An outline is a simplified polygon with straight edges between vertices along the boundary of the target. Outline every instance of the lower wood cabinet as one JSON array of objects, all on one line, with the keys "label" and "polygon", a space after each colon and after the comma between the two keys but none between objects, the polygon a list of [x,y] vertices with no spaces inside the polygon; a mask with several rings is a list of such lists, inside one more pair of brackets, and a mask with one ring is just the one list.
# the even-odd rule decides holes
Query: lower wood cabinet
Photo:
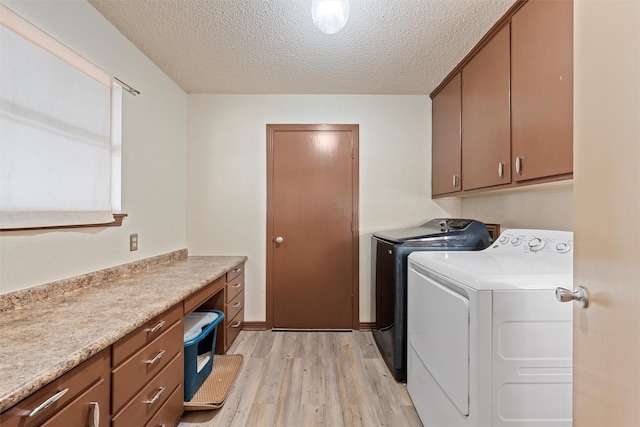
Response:
[{"label": "lower wood cabinet", "polygon": [[150,320],[109,347],[47,385],[0,414],[0,426],[5,427],[35,427],[39,426],[58,427],[98,427],[102,426],[125,427],[139,427],[176,426],[183,412],[184,386],[184,314],[198,308],[222,310],[225,314],[224,322],[218,325],[216,353],[225,353],[236,338],[244,322],[244,265],[243,263],[160,315]]},{"label": "lower wood cabinet", "polygon": [[226,353],[233,342],[241,330],[244,323],[244,264],[227,273],[227,281],[224,295],[225,305],[224,311],[225,317],[223,333],[223,337],[217,341],[217,349],[219,353]]},{"label": "lower wood cabinet", "polygon": [[[112,427],[144,426],[156,415],[174,392],[178,391],[182,397],[182,391],[184,375],[183,348],[184,327],[182,312],[182,304],[178,304],[163,314],[151,320],[113,345],[112,368]],[[168,425],[176,424],[182,413],[182,406],[171,405],[161,416],[172,421]]]},{"label": "lower wood cabinet", "polygon": [[177,423],[176,414],[181,414],[183,410],[183,405],[184,391],[182,386],[171,393],[162,406],[145,426],[146,427],[172,426]]},{"label": "lower wood cabinet", "polygon": [[221,310],[224,314],[224,319],[217,327],[215,353],[220,354],[226,353],[234,341],[244,325],[244,263],[228,272],[185,300],[184,305],[184,315],[197,309],[206,310]]},{"label": "lower wood cabinet", "polygon": [[63,426],[87,426],[91,427],[108,426],[110,422],[110,351],[106,349],[31,395],[0,415],[0,424],[4,427],[26,427],[43,425],[52,427]]}]

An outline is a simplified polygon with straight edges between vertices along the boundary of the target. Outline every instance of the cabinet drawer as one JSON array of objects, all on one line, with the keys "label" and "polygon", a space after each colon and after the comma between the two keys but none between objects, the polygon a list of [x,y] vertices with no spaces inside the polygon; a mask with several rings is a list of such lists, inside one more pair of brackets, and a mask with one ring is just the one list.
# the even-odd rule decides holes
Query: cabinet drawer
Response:
[{"label": "cabinet drawer", "polygon": [[228,272],[226,274],[226,281],[228,282],[234,279],[238,276],[244,273],[244,264],[240,264],[240,265],[234,268]]},{"label": "cabinet drawer", "polygon": [[183,400],[184,394],[183,387],[178,387],[170,396],[162,407],[144,427],[174,426],[177,424],[183,412],[184,406]]},{"label": "cabinet drawer", "polygon": [[137,350],[155,339],[170,328],[173,324],[182,318],[182,312],[180,303],[164,313],[152,319],[144,325],[117,342],[112,346],[113,350],[112,357],[112,366],[117,366]]},{"label": "cabinet drawer", "polygon": [[231,322],[236,316],[244,307],[244,292],[239,293],[233,300],[226,305],[225,311],[225,315],[228,320],[227,323]]},{"label": "cabinet drawer", "polygon": [[113,413],[116,413],[125,402],[155,375],[159,372],[178,354],[182,352],[183,346],[183,321],[178,321],[166,332],[136,353],[129,359],[113,371],[112,380],[112,403]]},{"label": "cabinet drawer", "polygon": [[227,283],[226,302],[227,303],[231,302],[236,296],[244,290],[244,275],[242,274],[235,278],[231,281]]},{"label": "cabinet drawer", "polygon": [[225,347],[229,347],[233,342],[241,330],[244,322],[244,309],[242,309],[235,317],[227,322],[225,337]]},{"label": "cabinet drawer", "polygon": [[147,422],[169,398],[174,390],[179,389],[183,378],[183,361],[182,352],[172,359],[169,364],[153,379],[124,407],[122,411],[113,418],[112,427],[121,427],[144,426]]},{"label": "cabinet drawer", "polygon": [[[39,425],[79,396],[91,386],[101,381],[109,381],[109,350],[104,350],[28,397],[0,415],[0,425],[7,427],[19,426],[23,427]],[[41,410],[38,414],[31,417],[26,416],[54,396],[60,397]],[[103,410],[108,413],[108,404]]]},{"label": "cabinet drawer", "polygon": [[200,306],[208,300],[219,291],[224,288],[226,282],[225,280],[225,276],[222,276],[188,297],[184,301],[184,314],[188,314]]},{"label": "cabinet drawer", "polygon": [[108,383],[105,379],[101,379],[85,392],[42,425],[42,427],[75,426],[88,426],[93,427],[109,425],[110,420],[109,409],[109,388]]}]

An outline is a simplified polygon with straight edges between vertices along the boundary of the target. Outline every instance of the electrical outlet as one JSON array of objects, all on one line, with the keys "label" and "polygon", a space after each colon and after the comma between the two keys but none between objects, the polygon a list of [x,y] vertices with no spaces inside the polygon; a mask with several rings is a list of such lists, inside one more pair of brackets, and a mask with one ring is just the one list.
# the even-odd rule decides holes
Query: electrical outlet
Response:
[{"label": "electrical outlet", "polygon": [[136,233],[130,235],[130,242],[129,240],[130,247],[130,251],[134,251],[138,250],[138,234]]}]

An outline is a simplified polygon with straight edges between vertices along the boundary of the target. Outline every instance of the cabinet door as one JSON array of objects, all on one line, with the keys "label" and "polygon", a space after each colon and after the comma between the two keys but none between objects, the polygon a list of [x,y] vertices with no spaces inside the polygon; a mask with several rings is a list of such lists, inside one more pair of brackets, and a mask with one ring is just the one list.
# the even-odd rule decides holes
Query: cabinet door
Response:
[{"label": "cabinet door", "polygon": [[572,1],[550,1],[530,0],[512,17],[512,151],[515,181],[521,181],[572,173],[573,165],[573,7]]},{"label": "cabinet door", "polygon": [[510,86],[509,25],[507,25],[491,40],[487,43],[465,67],[462,72],[462,162],[463,190],[475,189],[510,183]]},{"label": "cabinet door", "polygon": [[461,169],[461,78],[459,73],[433,98],[432,105],[432,196],[461,191],[460,179]]}]

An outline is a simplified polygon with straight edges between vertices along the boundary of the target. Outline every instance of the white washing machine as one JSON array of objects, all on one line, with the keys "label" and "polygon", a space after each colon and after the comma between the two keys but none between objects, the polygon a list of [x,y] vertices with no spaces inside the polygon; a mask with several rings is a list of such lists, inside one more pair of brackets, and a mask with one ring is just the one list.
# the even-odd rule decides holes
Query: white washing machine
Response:
[{"label": "white washing machine", "polygon": [[462,426],[571,426],[572,410],[572,305],[558,303],[554,294],[557,287],[572,289],[573,251],[573,233],[560,231],[514,229],[505,231],[491,247],[477,252],[415,252],[409,255],[408,288],[408,362],[407,385],[411,398],[424,425],[429,427]]}]

